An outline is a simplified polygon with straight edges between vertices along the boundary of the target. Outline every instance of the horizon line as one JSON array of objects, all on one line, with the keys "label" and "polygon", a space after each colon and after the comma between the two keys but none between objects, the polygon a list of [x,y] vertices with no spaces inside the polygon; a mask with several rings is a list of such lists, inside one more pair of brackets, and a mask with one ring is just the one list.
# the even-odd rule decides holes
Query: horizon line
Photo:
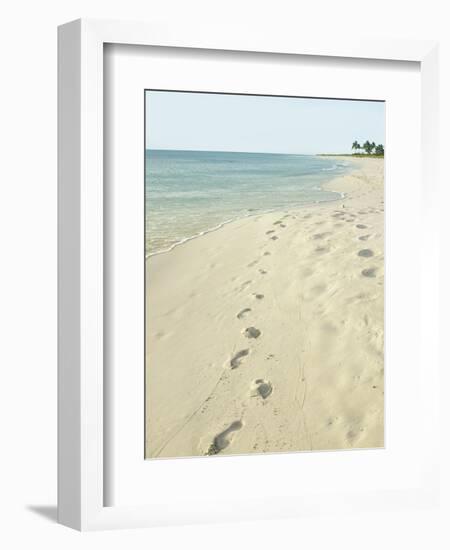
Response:
[{"label": "horizon line", "polygon": [[179,149],[155,147],[146,147],[144,151],[166,151],[189,152],[200,152],[231,153],[254,154],[262,154],[285,155],[314,156],[320,155],[335,154],[352,154],[350,153],[323,152],[305,153],[289,152],[255,151],[224,150],[206,149]]}]

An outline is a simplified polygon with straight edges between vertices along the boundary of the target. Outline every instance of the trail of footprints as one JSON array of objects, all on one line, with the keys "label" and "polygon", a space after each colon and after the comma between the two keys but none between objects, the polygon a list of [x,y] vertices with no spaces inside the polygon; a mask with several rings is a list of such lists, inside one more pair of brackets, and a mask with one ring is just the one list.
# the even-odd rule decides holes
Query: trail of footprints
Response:
[{"label": "trail of footprints", "polygon": [[[369,267],[371,268],[366,268],[362,269],[361,274],[363,277],[370,278],[375,278],[377,275],[377,268],[373,267]],[[367,249],[362,249],[358,251],[357,255],[362,258],[370,258],[374,256],[373,250],[366,248]],[[366,241],[370,238],[371,234],[365,234],[358,237],[358,240],[362,241]],[[356,227],[358,229],[367,229],[367,226],[363,224],[357,224]]]},{"label": "trail of footprints", "polygon": [[[228,427],[215,436],[206,453],[209,456],[216,455],[228,447],[231,443],[235,432],[240,430],[244,425],[243,420],[241,419],[232,422]],[[251,392],[251,396],[260,398],[265,401],[272,393],[273,387],[270,381],[261,378],[256,380],[252,383]],[[233,354],[229,362],[229,369],[234,370],[241,366],[251,351],[249,348],[243,348]],[[252,325],[243,329],[242,333],[244,337],[250,340],[256,340],[261,336],[262,331]],[[249,307],[245,307],[236,314],[237,319],[243,320],[251,315],[252,309]],[[265,235],[271,235],[270,240],[276,240],[279,238],[274,234],[276,230],[268,230]],[[260,301],[264,299],[264,294],[260,293],[253,293],[252,295],[256,300]],[[279,220],[273,223],[281,228],[287,227],[283,220]],[[260,260],[254,260],[247,265],[247,267],[254,267]],[[258,272],[262,275],[267,275],[267,270],[259,268]],[[262,256],[270,256],[271,252],[265,251]],[[246,281],[241,288],[247,286],[251,281]],[[287,214],[283,219],[289,216]],[[272,358],[273,354],[268,357]]]},{"label": "trail of footprints", "polygon": [[[356,222],[356,215],[342,210],[344,211],[335,211],[331,216],[342,221],[351,222]],[[363,277],[370,278],[375,278],[377,275],[377,268],[372,267],[362,269],[361,274]],[[374,256],[373,250],[366,248],[358,251],[357,255],[362,258],[370,258]],[[369,233],[358,236],[358,240],[364,242],[370,239],[372,235]],[[368,229],[368,226],[362,223],[355,224],[355,229],[361,230]],[[378,211],[371,209],[369,211],[363,210],[358,211],[359,216],[369,213],[377,213]],[[312,237],[316,239],[321,237],[326,234],[317,234]],[[379,211],[384,212],[383,208]]]},{"label": "trail of footprints", "polygon": [[[242,419],[234,421],[225,429],[215,436],[205,455],[217,455],[231,444],[234,434],[238,431],[243,428],[245,422]],[[251,396],[261,398],[263,401],[269,398],[273,391],[273,387],[270,381],[261,378],[256,380],[252,383],[251,392]],[[235,353],[231,358],[229,362],[229,366],[231,370],[239,368],[251,352],[250,348],[243,348]],[[335,211],[331,216],[341,221],[356,223],[356,215],[345,211]],[[262,332],[257,328],[252,325],[243,329],[242,333],[248,340],[255,340],[261,337]],[[363,268],[361,272],[362,277],[373,278],[377,276],[377,269],[373,267]],[[246,307],[239,311],[236,316],[238,320],[243,320],[250,316],[253,310],[249,307]],[[370,258],[374,256],[374,252],[370,249],[366,248],[358,251],[357,255],[361,258]],[[331,235],[331,232],[323,232],[312,235],[314,240],[321,240]],[[275,229],[271,229],[265,232],[273,242],[278,240]],[[282,221],[290,215],[285,215],[282,220],[275,221],[274,225],[280,228],[286,228],[286,224]],[[264,295],[260,293],[253,293],[252,296],[258,301],[264,299]],[[367,241],[371,236],[370,234],[359,235],[358,240],[363,241]],[[367,225],[359,223],[354,226],[359,230],[368,229]],[[249,263],[247,267],[254,267],[260,260],[255,260]],[[259,269],[259,273],[263,275],[267,274],[267,270]],[[241,288],[245,288],[252,281],[246,281]],[[306,214],[302,219],[307,219],[311,218],[311,214]],[[269,256],[271,252],[265,251],[262,256]],[[365,211],[359,211],[358,214],[365,214]]]}]

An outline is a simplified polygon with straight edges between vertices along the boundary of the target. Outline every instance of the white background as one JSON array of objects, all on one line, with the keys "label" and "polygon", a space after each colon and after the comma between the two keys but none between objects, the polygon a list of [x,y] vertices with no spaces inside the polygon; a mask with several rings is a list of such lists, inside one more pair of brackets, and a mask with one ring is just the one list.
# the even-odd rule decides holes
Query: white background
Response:
[{"label": "white background", "polygon": [[[302,28],[317,28],[318,34],[333,33],[441,39],[441,98],[450,97],[450,40],[445,2],[434,0],[423,2],[378,0],[372,3],[325,0],[319,2],[230,0],[226,2],[196,1],[79,0],[27,2],[18,0],[2,10],[0,111],[1,157],[0,233],[1,253],[0,286],[1,448],[0,461],[1,519],[0,544],[6,548],[44,546],[49,549],[58,548],[139,547],[196,549],[233,547],[286,548],[294,547],[323,548],[449,548],[450,540],[447,524],[450,513],[447,495],[440,510],[371,516],[359,515],[323,518],[117,532],[80,534],[54,524],[56,496],[56,25],[81,16],[126,19],[179,19],[187,25],[219,21],[232,27],[237,22],[266,27],[268,32],[301,32]],[[442,461],[449,461],[449,407],[445,389],[450,387],[448,375],[444,370],[442,384]],[[450,113],[448,105],[441,102],[441,171],[445,166],[449,144],[448,132]],[[450,235],[450,218],[447,213],[450,196],[449,183],[442,188],[443,235]],[[442,240],[443,278],[450,281],[447,238]],[[442,287],[441,303],[449,307],[449,290]],[[448,473],[443,470],[443,484],[449,496],[450,487]],[[418,434],[418,443],[426,442],[426,434]],[[447,317],[442,313],[443,329]]]}]

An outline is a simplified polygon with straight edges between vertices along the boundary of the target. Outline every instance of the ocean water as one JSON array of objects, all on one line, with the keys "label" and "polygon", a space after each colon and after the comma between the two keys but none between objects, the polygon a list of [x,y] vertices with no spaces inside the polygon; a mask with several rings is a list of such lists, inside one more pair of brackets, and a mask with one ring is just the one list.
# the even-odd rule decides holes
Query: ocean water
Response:
[{"label": "ocean water", "polygon": [[199,151],[147,150],[145,168],[146,248],[147,255],[163,252],[185,241],[215,229],[226,223],[246,216],[319,202],[337,200],[341,194],[322,189],[323,183],[350,170],[349,163],[342,159],[330,159],[314,156],[286,154],[246,153]]}]

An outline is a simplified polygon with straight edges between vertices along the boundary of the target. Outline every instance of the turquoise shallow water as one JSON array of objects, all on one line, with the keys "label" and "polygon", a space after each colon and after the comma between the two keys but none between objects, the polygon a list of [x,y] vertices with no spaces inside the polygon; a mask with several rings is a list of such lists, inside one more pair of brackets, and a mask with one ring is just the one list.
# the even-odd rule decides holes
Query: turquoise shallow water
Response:
[{"label": "turquoise shallow water", "polygon": [[147,150],[145,168],[146,238],[146,253],[151,254],[167,250],[179,243],[202,234],[230,221],[262,212],[339,199],[341,194],[321,189],[321,185],[332,178],[345,173],[350,169],[348,161],[303,155],[193,151]]}]

